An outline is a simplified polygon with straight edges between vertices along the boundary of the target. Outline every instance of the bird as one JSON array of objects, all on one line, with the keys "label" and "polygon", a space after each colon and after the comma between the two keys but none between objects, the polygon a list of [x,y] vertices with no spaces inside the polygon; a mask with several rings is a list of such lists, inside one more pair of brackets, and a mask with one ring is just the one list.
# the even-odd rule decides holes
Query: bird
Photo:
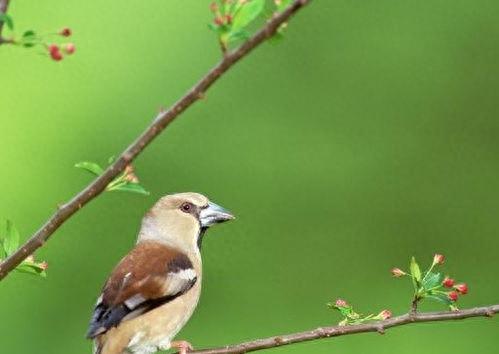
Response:
[{"label": "bird", "polygon": [[168,195],[161,198],[143,217],[136,244],[130,252],[118,263],[105,283],[95,305],[86,337],[94,341],[94,354],[119,354],[123,353],[146,354],[173,348],[184,354],[193,348],[188,341],[173,339],[190,318],[196,307],[201,294],[202,264],[200,249],[206,230],[213,225],[234,219],[233,214],[198,193],[188,192]]}]

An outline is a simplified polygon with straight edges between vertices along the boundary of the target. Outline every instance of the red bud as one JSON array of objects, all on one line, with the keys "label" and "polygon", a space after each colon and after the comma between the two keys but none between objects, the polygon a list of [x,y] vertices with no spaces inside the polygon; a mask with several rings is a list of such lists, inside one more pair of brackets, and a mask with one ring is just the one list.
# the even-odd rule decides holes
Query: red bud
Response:
[{"label": "red bud", "polygon": [[463,283],[455,286],[454,287],[457,291],[463,295],[468,293],[468,288],[467,284]]},{"label": "red bud", "polygon": [[63,28],[59,33],[59,35],[66,37],[67,37],[71,36],[72,32],[70,28],[66,27],[67,28]]},{"label": "red bud", "polygon": [[216,2],[212,2],[210,5],[210,10],[213,12],[217,12],[219,8],[217,3]]},{"label": "red bud", "polygon": [[48,48],[49,54],[54,61],[59,61],[63,59],[62,52],[61,54],[60,49],[56,44],[52,44],[48,46]]},{"label": "red bud", "polygon": [[452,291],[447,294],[449,299],[454,302],[458,300],[458,293],[456,291]]},{"label": "red bud", "polygon": [[453,286],[455,282],[454,279],[447,277],[446,276],[442,283],[442,285],[448,288],[454,287]]}]

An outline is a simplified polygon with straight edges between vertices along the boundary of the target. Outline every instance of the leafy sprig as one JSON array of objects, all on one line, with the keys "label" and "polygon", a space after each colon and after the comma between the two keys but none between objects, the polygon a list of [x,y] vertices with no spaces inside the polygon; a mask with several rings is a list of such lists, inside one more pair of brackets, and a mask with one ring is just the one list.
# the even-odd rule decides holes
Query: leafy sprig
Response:
[{"label": "leafy sprig", "polygon": [[412,257],[409,266],[409,272],[405,272],[399,268],[394,268],[390,271],[394,277],[401,277],[406,276],[410,278],[413,285],[414,292],[413,303],[413,310],[415,310],[418,303],[424,299],[429,299],[437,301],[446,305],[452,310],[458,310],[456,303],[460,295],[465,295],[468,291],[467,283],[455,284],[455,280],[445,275],[441,272],[434,271],[436,267],[444,263],[445,257],[440,254],[435,254],[432,262],[429,268],[423,273],[414,256]]},{"label": "leafy sprig", "polygon": [[[7,220],[4,235],[0,235],[0,260],[9,256],[13,253],[18,249],[20,240],[20,236],[19,232],[12,221]],[[40,262],[36,262],[34,256],[31,255],[14,269],[19,272],[45,277],[47,275],[46,271],[48,267],[48,263],[44,261]]]},{"label": "leafy sprig", "polygon": [[[211,3],[210,9],[214,16],[213,22],[209,24],[209,28],[217,34],[221,49],[225,53],[231,44],[246,39],[250,37],[250,25],[264,14],[266,0],[218,0]],[[274,0],[274,12],[279,13],[285,10],[291,4],[292,0]],[[286,26],[285,22],[277,31],[276,36],[281,37],[282,31]]]},{"label": "leafy sprig", "polygon": [[[73,43],[59,43],[61,38],[72,36],[72,30],[68,26],[56,32],[44,33],[39,33],[34,30],[25,30],[21,36],[12,35],[10,38],[3,40],[7,43],[26,48],[42,48],[41,54],[49,56],[53,61],[61,61],[66,55],[71,55],[75,52],[76,48]],[[0,13],[0,22],[4,23],[10,31],[14,32],[14,20],[8,13]]]},{"label": "leafy sprig", "polygon": [[[125,168],[124,172],[107,185],[106,191],[122,191],[136,193],[144,195],[149,195],[150,193],[140,184],[137,176],[135,175],[133,165],[129,165]],[[96,176],[100,176],[104,173],[104,169],[98,164],[94,162],[85,161],[75,164],[75,167],[82,169]],[[109,159],[109,163],[111,163],[113,159]]]},{"label": "leafy sprig", "polygon": [[345,300],[341,299],[337,299],[334,303],[328,303],[327,306],[331,309],[339,311],[344,318],[337,324],[341,326],[362,324],[370,321],[374,321],[385,320],[392,316],[391,310],[383,310],[377,314],[373,314],[365,315],[355,312],[352,305],[348,304]]}]

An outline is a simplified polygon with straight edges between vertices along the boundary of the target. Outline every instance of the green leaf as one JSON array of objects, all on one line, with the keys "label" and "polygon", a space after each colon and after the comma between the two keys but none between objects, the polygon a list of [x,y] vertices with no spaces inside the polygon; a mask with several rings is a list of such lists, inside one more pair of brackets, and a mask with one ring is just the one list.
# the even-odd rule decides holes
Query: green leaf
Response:
[{"label": "green leaf", "polygon": [[430,272],[423,280],[423,287],[427,290],[429,290],[437,286],[441,285],[444,278],[443,274],[441,273],[436,273]]},{"label": "green leaf", "polygon": [[47,274],[45,269],[41,267],[38,264],[34,263],[24,262],[14,269],[17,271],[34,275],[38,275],[42,277],[46,277]]},{"label": "green leaf", "polygon": [[235,14],[233,20],[231,32],[237,32],[245,28],[259,16],[263,11],[265,4],[265,0],[251,0],[243,5]]},{"label": "green leaf", "polygon": [[104,172],[103,168],[98,165],[98,164],[91,162],[83,161],[85,162],[80,162],[76,164],[75,165],[76,168],[80,168],[85,170],[93,174],[98,176],[102,174]]},{"label": "green leaf", "polygon": [[140,194],[144,195],[148,195],[150,194],[146,189],[145,191],[144,187],[139,184],[135,183],[126,183],[128,184],[119,185],[114,188],[110,189],[113,190],[131,192]]},{"label": "green leaf", "polygon": [[410,265],[410,270],[411,274],[418,284],[420,284],[421,280],[421,271],[419,266],[415,259],[415,257],[412,257]]},{"label": "green leaf", "polygon": [[5,23],[7,27],[11,30],[15,29],[14,28],[14,24],[13,20],[11,16],[5,13],[1,13],[0,11],[0,22],[1,22]]},{"label": "green leaf", "polygon": [[235,32],[233,31],[229,33],[228,37],[228,41],[246,40],[247,39],[250,37],[249,33],[243,30],[242,30]]},{"label": "green leaf", "polygon": [[14,225],[10,220],[7,220],[6,229],[6,235],[3,241],[3,247],[5,252],[7,256],[11,255],[14,251],[16,251],[19,245],[19,241],[20,237],[18,231]]},{"label": "green leaf", "polygon": [[425,297],[432,299],[445,304],[449,306],[451,306],[453,303],[447,296],[446,294],[441,294],[437,293],[435,294],[428,295]]},{"label": "green leaf", "polygon": [[0,261],[6,257],[7,255],[4,248],[4,241],[0,236]]},{"label": "green leaf", "polygon": [[35,37],[36,35],[35,31],[31,30],[28,30],[23,33],[22,37],[26,39],[30,37]]}]

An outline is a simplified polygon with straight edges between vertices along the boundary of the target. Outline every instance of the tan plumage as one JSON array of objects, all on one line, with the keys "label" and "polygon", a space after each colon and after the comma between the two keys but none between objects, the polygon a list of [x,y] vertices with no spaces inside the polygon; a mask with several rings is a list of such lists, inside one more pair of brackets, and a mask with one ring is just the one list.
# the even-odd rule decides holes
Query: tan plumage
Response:
[{"label": "tan plumage", "polygon": [[182,193],[163,197],[144,217],[136,246],[119,263],[105,284],[101,296],[96,305],[88,334],[95,342],[95,352],[101,354],[119,354],[127,352],[137,354],[152,353],[175,346],[179,349],[185,350],[187,342],[171,342],[174,337],[191,316],[198,302],[201,289],[202,265],[199,247],[205,229],[213,224],[232,219],[232,215],[222,208],[212,203],[205,196],[195,193]]}]

